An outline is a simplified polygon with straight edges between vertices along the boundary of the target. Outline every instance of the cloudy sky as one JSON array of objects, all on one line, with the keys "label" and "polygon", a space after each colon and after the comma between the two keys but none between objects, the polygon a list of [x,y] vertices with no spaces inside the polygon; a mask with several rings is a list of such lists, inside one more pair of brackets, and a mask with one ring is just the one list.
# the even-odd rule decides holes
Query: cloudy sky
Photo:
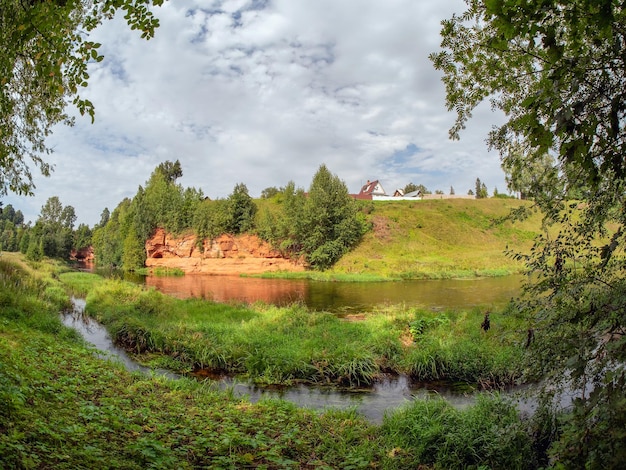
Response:
[{"label": "cloudy sky", "polygon": [[198,188],[211,198],[226,197],[238,182],[246,183],[251,196],[258,197],[264,188],[294,182],[305,189],[322,163],[346,183],[350,192],[357,192],[367,180],[379,179],[388,193],[411,182],[447,192],[453,186],[457,194],[468,192],[478,176],[490,189],[506,190],[498,155],[487,151],[485,137],[498,118],[487,106],[478,110],[459,141],[450,141],[447,134],[455,115],[446,111],[441,74],[433,69],[427,55],[439,48],[440,21],[464,10],[463,0],[418,1],[414,0],[171,0],[156,11],[161,23],[154,39],[145,41],[127,27],[121,17],[105,24],[92,35],[101,43],[105,61],[91,66],[91,83],[84,94],[96,107],[96,124],[79,116],[74,128],[57,127],[49,142],[55,152],[50,159],[56,169],[50,178],[36,177],[36,197],[4,197],[3,204],[12,204],[34,222],[47,198],[57,195],[64,205],[74,206],[80,223],[96,224],[105,206],[113,210],[124,197],[132,197],[160,162],[179,159],[184,169],[180,184]]}]

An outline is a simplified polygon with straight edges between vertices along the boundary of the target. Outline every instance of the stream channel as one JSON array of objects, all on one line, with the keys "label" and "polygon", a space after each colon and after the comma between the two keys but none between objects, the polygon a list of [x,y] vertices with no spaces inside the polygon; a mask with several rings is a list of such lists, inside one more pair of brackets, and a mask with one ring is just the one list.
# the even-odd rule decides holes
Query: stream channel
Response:
[{"label": "stream channel", "polygon": [[[279,398],[293,403],[299,406],[316,409],[338,408],[342,409],[353,408],[372,423],[381,423],[385,413],[416,399],[421,399],[431,396],[440,396],[456,407],[461,408],[469,405],[474,402],[476,392],[468,391],[467,386],[456,387],[448,383],[413,383],[406,376],[390,377],[365,389],[339,390],[335,388],[304,385],[289,387],[260,387],[248,382],[231,377],[219,377],[214,380],[215,386],[222,390],[232,390],[236,396],[246,397],[253,403],[262,398]],[[73,311],[62,313],[61,318],[64,324],[78,331],[88,343],[92,344],[99,352],[101,357],[120,361],[129,371],[139,371],[149,374],[164,375],[173,379],[182,377],[167,370],[152,370],[141,365],[131,358],[124,349],[114,344],[104,326],[83,313],[86,303],[84,299],[73,298]],[[532,401],[518,397],[516,401],[520,411],[532,411]]]}]

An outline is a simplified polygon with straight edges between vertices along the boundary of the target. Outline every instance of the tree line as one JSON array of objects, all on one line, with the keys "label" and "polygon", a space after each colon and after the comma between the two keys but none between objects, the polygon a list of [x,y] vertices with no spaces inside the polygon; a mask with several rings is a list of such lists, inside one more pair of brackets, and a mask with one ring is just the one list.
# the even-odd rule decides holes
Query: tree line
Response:
[{"label": "tree line", "polygon": [[323,164],[317,171],[307,192],[290,182],[273,194],[271,204],[266,204],[260,211],[244,183],[237,183],[230,194],[224,199],[209,199],[200,189],[182,187],[177,181],[182,175],[181,163],[167,161],[158,165],[143,186],[139,186],[134,198],[124,198],[112,212],[105,208],[98,223],[92,228],[82,223],[75,229],[76,215],[73,206],[64,206],[57,196],[49,197],[33,227],[25,225],[23,214],[8,204],[0,213],[0,250],[20,251],[32,260],[39,260],[44,256],[63,259],[68,259],[72,250],[93,246],[98,265],[134,270],[144,267],[146,257],[145,244],[158,226],[173,234],[192,233],[198,237],[198,249],[204,249],[203,239],[211,240],[224,233],[236,234],[249,233],[255,234],[269,243],[286,257],[299,260],[314,269],[327,269],[359,241],[367,229],[365,215],[361,210],[361,204],[349,195],[346,185]]}]

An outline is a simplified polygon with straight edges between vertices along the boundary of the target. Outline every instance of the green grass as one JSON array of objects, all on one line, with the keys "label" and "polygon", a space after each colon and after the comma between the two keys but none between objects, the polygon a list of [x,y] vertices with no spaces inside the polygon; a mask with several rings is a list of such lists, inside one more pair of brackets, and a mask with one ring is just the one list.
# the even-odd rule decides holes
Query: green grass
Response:
[{"label": "green grass", "polygon": [[341,274],[373,274],[394,279],[431,279],[500,276],[521,272],[522,265],[504,254],[507,247],[522,251],[529,250],[535,235],[539,233],[541,224],[540,217],[536,214],[526,221],[513,223],[503,220],[512,210],[528,203],[523,201],[507,199],[404,201],[373,201],[371,213],[367,217],[373,227],[354,250],[342,257],[329,273],[332,277]]},{"label": "green grass", "polygon": [[382,433],[387,439],[388,446],[393,443],[395,452],[396,462],[407,468],[417,468],[422,464],[435,465],[439,468],[501,468],[512,469],[537,468],[530,438],[524,425],[520,422],[515,408],[496,395],[492,397],[481,396],[475,405],[464,411],[457,410],[441,399],[435,399],[415,401],[386,418],[382,427]]},{"label": "green grass", "polygon": [[135,273],[141,275],[151,275],[163,277],[170,276],[177,277],[186,275],[182,269],[177,268],[159,267],[154,267],[152,268],[144,268],[136,270]]},{"label": "green grass", "polygon": [[[371,425],[351,411],[313,412],[279,400],[265,400],[255,404],[214,389],[210,383],[184,379],[176,380],[128,373],[122,366],[99,358],[72,330],[62,325],[58,313],[69,300],[61,295],[55,269],[34,271],[31,266],[1,259],[0,268],[0,468],[19,469],[121,468],[125,469],[258,468],[343,468],[347,469],[370,468],[398,469],[411,468],[529,468],[533,462],[531,433],[507,404],[497,399],[481,399],[476,406],[458,412],[442,402],[417,402],[387,416],[382,426]],[[241,324],[240,340],[270,319],[284,338],[305,327],[329,324],[309,340],[324,343],[323,333],[336,327],[335,319],[327,314],[314,318],[298,310],[252,310],[219,305],[207,311],[192,302],[178,303],[153,291],[142,290],[120,282],[101,282],[87,274],[64,273],[59,277],[69,285],[90,287],[90,296],[99,291],[108,293],[99,301],[104,316],[113,314],[116,301],[133,323],[139,318],[150,319],[155,326],[172,314],[180,315],[190,309],[189,316],[174,320],[183,331],[190,326],[197,343],[212,333],[218,336],[232,324]],[[394,330],[395,317],[382,311],[370,323],[349,331],[357,340],[367,336],[375,346],[365,354],[386,354],[391,361],[398,352],[388,330]],[[339,374],[350,374],[362,367],[347,360]],[[354,353],[344,343],[337,348],[349,357]],[[205,329],[195,329],[194,320]],[[278,347],[278,356],[287,359]],[[437,321],[428,327],[435,331]],[[272,361],[273,355],[260,356]],[[159,342],[156,332],[152,341]],[[262,338],[252,340],[258,345]]]},{"label": "green grass", "polygon": [[273,272],[268,272],[260,274],[243,276],[241,277],[252,277],[270,279],[305,279],[324,282],[375,282],[398,281],[403,279],[400,277],[394,277],[383,276],[372,273],[337,273],[330,271],[323,272],[317,271],[291,272],[278,271]]}]

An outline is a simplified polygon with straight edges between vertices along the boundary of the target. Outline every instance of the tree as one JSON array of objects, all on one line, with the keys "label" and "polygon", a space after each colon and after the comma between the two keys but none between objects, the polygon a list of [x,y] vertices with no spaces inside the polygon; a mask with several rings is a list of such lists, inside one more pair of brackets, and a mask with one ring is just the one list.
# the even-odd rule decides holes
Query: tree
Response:
[{"label": "tree", "polygon": [[431,192],[422,184],[417,185],[413,183],[410,183],[405,186],[404,191],[405,194],[416,191],[419,191],[421,195],[427,194],[431,194]]},{"label": "tree", "polygon": [[488,191],[486,186],[485,183],[481,182],[480,178],[477,178],[475,184],[475,195],[477,199],[487,198],[488,196]]},{"label": "tree", "polygon": [[63,210],[63,206],[58,196],[53,196],[49,198],[41,209],[39,217],[39,220],[45,224],[61,225],[61,219]]},{"label": "tree", "polygon": [[95,225],[94,229],[98,227],[104,227],[108,221],[110,217],[110,213],[109,208],[105,207],[101,214],[101,216],[100,221]]},{"label": "tree", "polygon": [[37,219],[33,233],[30,238],[29,244],[36,245],[38,250],[41,246],[41,254],[50,257],[67,259],[73,246],[73,225],[76,219],[75,211],[72,206],[66,206],[64,207],[57,196],[51,196],[42,207],[38,220]]},{"label": "tree", "polygon": [[257,210],[256,205],[248,193],[248,190],[245,184],[241,183],[234,186],[233,192],[227,197],[228,205],[228,210],[230,217],[230,222],[227,229],[232,233],[237,234],[249,231],[254,227],[254,220]]},{"label": "tree", "polygon": [[71,102],[81,113],[90,115],[94,120],[94,107],[90,101],[81,97],[79,91],[88,84],[88,63],[104,60],[98,51],[101,45],[88,39],[88,33],[119,10],[123,10],[129,27],[140,30],[143,38],[152,38],[158,23],[149,8],[150,4],[161,5],[163,0],[57,0],[41,1],[3,0],[0,10],[0,85],[0,184],[0,195],[11,191],[20,194],[31,194],[34,188],[31,164],[47,177],[53,169],[44,159],[51,150],[44,141],[55,125],[61,123],[72,125],[73,120],[66,111],[66,103]]},{"label": "tree", "polygon": [[212,239],[228,231],[232,220],[231,214],[229,212],[229,205],[227,200],[223,199],[211,200],[207,199],[200,202],[195,209],[193,220],[193,227],[200,244],[205,238]]},{"label": "tree", "polygon": [[73,206],[65,206],[61,214],[61,222],[63,227],[72,230],[77,218]]},{"label": "tree", "polygon": [[135,215],[131,209],[132,202],[129,198],[124,198],[112,212],[106,225],[95,228],[92,235],[92,243],[94,247],[95,256],[97,264],[101,266],[111,266],[118,267],[122,266],[122,261],[124,254],[124,243],[130,229],[133,224]]},{"label": "tree", "polygon": [[74,233],[74,239],[73,246],[77,249],[88,247],[92,244],[92,232],[90,228],[85,224],[81,223],[78,227]]},{"label": "tree", "polygon": [[558,165],[553,156],[547,153],[540,157],[534,158],[530,161],[523,159],[523,149],[521,146],[516,149],[512,148],[509,157],[503,160],[502,165],[506,175],[506,182],[509,190],[519,193],[521,199],[530,199],[535,200],[545,197],[550,199],[564,190],[563,181],[559,178],[558,171],[559,173]]},{"label": "tree", "polygon": [[[506,116],[504,124],[495,127],[488,137],[489,146],[499,151],[505,169],[512,178],[514,191],[518,173],[529,171],[536,176],[531,186],[535,205],[544,215],[546,229],[529,254],[517,254],[528,266],[527,296],[517,306],[528,317],[528,347],[532,350],[533,368],[547,383],[582,391],[551,452],[560,465],[570,468],[619,467],[626,452],[626,442],[621,431],[626,424],[626,370],[626,280],[623,272],[626,214],[626,86],[626,4],[610,0],[469,0],[467,12],[442,22],[442,51],[430,55],[436,68],[444,73],[447,107],[458,115],[449,135],[457,139],[475,108],[486,99]],[[569,202],[572,193],[582,201]]]},{"label": "tree", "polygon": [[302,249],[310,265],[317,269],[325,269],[331,266],[345,253],[360,240],[365,231],[364,219],[360,217],[356,201],[350,196],[346,185],[336,175],[332,175],[325,165],[321,165],[311,183],[304,208],[301,228]]},{"label": "tree", "polygon": [[162,163],[157,166],[156,171],[160,172],[165,178],[168,183],[173,183],[179,178],[183,176],[182,168],[179,159],[174,162],[166,161]]},{"label": "tree", "polygon": [[268,187],[262,190],[261,195],[261,199],[269,199],[279,194],[280,190],[273,186],[272,187]]},{"label": "tree", "polygon": [[126,199],[121,202],[111,215],[106,207],[102,213],[100,222],[95,228],[92,236],[96,258],[99,264],[122,267],[126,270],[132,270],[142,266],[146,259],[145,244],[157,227],[161,227],[174,235],[203,224],[194,220],[197,210],[204,198],[202,191],[191,188],[184,188],[175,181],[182,176],[182,169],[179,160],[175,162],[165,161],[154,169],[144,187],[139,186],[136,194],[132,200]]},{"label": "tree", "polygon": [[451,185],[449,194],[451,195],[455,195],[455,191],[453,187]]}]

